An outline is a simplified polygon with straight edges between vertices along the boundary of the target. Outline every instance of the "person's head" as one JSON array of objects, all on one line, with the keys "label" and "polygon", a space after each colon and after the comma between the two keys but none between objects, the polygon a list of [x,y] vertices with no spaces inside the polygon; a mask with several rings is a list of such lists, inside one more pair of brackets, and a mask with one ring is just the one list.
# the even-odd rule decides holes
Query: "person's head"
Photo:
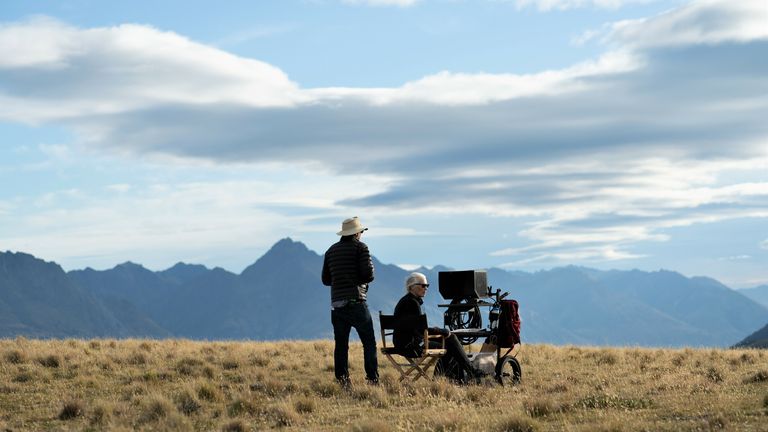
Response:
[{"label": "person's head", "polygon": [[406,289],[406,292],[410,293],[418,297],[424,297],[429,286],[429,284],[425,275],[421,273],[417,272],[413,272],[407,277],[405,285]]},{"label": "person's head", "polygon": [[337,232],[337,235],[342,236],[355,236],[358,240],[364,231],[368,230],[368,228],[363,226],[357,216],[346,219],[342,222],[342,227],[341,231]]}]

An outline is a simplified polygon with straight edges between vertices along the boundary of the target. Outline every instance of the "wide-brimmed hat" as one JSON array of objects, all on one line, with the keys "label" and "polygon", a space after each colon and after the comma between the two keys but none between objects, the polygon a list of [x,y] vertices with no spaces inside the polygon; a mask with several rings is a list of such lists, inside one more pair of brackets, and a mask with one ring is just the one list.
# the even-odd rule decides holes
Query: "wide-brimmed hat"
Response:
[{"label": "wide-brimmed hat", "polygon": [[362,225],[357,216],[347,219],[342,222],[342,230],[337,233],[337,235],[342,236],[347,236],[359,233],[368,229]]}]

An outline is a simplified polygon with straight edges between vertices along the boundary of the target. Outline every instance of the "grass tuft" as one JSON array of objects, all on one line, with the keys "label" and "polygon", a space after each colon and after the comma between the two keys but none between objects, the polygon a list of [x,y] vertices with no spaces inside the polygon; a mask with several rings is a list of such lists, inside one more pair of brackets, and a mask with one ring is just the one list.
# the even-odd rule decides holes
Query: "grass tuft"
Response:
[{"label": "grass tuft", "polygon": [[304,396],[295,400],[294,405],[297,412],[306,414],[311,413],[315,411],[316,405],[315,401],[312,397]]},{"label": "grass tuft", "polygon": [[268,416],[275,422],[277,426],[293,426],[298,425],[301,420],[301,417],[292,405],[286,402],[271,406],[268,411]]},{"label": "grass tuft", "polygon": [[499,432],[535,432],[540,430],[540,425],[535,421],[527,417],[516,415],[512,415],[501,420],[494,429]]},{"label": "grass tuft", "polygon": [[341,390],[338,384],[334,382],[327,381],[323,381],[315,380],[310,385],[312,390],[318,395],[325,398],[328,398],[336,396],[340,394]]},{"label": "grass tuft", "polygon": [[65,403],[60,412],[58,416],[59,420],[69,420],[73,419],[78,418],[84,415],[85,411],[84,406],[82,402],[77,400],[73,400]]},{"label": "grass tuft", "polygon": [[245,432],[249,430],[249,428],[246,423],[242,420],[238,419],[239,420],[234,420],[227,423],[221,428],[221,432]]},{"label": "grass tuft", "polygon": [[112,410],[107,404],[100,403],[95,406],[91,412],[89,421],[92,426],[102,426],[106,425],[110,421],[112,414]]},{"label": "grass tuft", "polygon": [[46,355],[48,356],[41,357],[37,359],[38,363],[45,367],[52,368],[59,368],[61,365],[61,358],[57,355]]},{"label": "grass tuft", "polygon": [[197,387],[197,396],[202,400],[209,402],[215,402],[220,399],[219,395],[219,391],[211,383],[207,382],[200,382]]},{"label": "grass tuft", "polygon": [[246,397],[238,397],[228,405],[227,410],[229,417],[237,417],[246,414],[251,416],[255,415],[259,412],[259,408],[253,401]]},{"label": "grass tuft", "polygon": [[152,395],[144,405],[140,419],[139,418],[140,423],[149,423],[158,421],[168,416],[174,411],[174,407],[172,403],[162,395]]},{"label": "grass tuft", "polygon": [[744,384],[760,383],[768,381],[768,371],[762,370],[755,373],[744,379]]},{"label": "grass tuft", "polygon": [[565,409],[562,405],[547,397],[540,397],[533,399],[529,399],[523,402],[523,409],[532,417],[544,417],[561,412]]},{"label": "grass tuft", "polygon": [[351,432],[390,432],[393,430],[391,426],[383,421],[377,420],[371,420],[367,421],[353,425]]},{"label": "grass tuft", "polygon": [[186,415],[191,415],[197,412],[201,408],[201,404],[194,395],[189,389],[184,389],[176,396],[175,400],[177,408],[180,412]]},{"label": "grass tuft", "polygon": [[13,350],[6,352],[4,357],[7,362],[13,364],[21,364],[26,363],[27,359],[26,355],[23,351],[19,350]]},{"label": "grass tuft", "polygon": [[626,398],[615,395],[601,394],[592,394],[579,400],[574,406],[587,409],[604,409],[609,408],[630,410],[648,408],[653,405],[652,401],[648,399],[636,398]]}]

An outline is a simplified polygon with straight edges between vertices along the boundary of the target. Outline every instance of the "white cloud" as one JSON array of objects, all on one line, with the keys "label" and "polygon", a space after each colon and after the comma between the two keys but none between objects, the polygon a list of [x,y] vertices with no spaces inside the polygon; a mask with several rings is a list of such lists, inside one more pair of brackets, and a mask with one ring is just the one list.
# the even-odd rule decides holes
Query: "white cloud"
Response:
[{"label": "white cloud", "polygon": [[613,9],[632,4],[637,4],[650,3],[659,0],[514,0],[517,8],[525,8],[531,6],[535,7],[540,11],[563,10],[573,9],[587,7],[592,7]]},{"label": "white cloud", "polygon": [[421,0],[342,0],[343,3],[354,5],[381,6],[387,6],[408,7],[413,6]]},{"label": "white cloud", "polygon": [[[496,252],[496,256],[519,256],[517,263],[551,260],[615,260],[639,257],[631,248],[638,243],[666,241],[666,228],[749,217],[768,218],[768,129],[765,125],[766,99],[766,40],[765,11],[758,2],[696,2],[653,18],[610,25],[604,39],[612,44],[611,51],[596,59],[566,68],[524,75],[439,73],[393,88],[299,88],[280,70],[262,62],[237,57],[174,34],[134,25],[82,30],[44,19],[0,27],[0,74],[0,118],[39,122],[55,119],[76,129],[82,144],[103,151],[205,161],[214,164],[249,163],[306,164],[322,175],[380,175],[374,187],[358,187],[354,195],[320,194],[303,204],[318,208],[369,208],[392,214],[415,212],[525,217],[532,221],[519,235],[525,245]],[[40,35],[30,54],[9,61],[28,34]],[[309,191],[291,190],[284,195],[311,198]],[[228,218],[247,209],[234,207],[221,212]],[[26,79],[15,81],[22,70]]]},{"label": "white cloud", "polygon": [[764,249],[768,250],[768,238],[760,243],[760,246],[763,250]]},{"label": "white cloud", "polygon": [[[303,99],[294,83],[279,69],[260,61],[241,58],[170,32],[164,32],[145,26],[128,24],[107,28],[79,29],[51,19],[39,18],[24,22],[0,26],[0,73],[4,70],[8,72],[4,79],[7,85],[0,94],[0,118],[33,122],[121,112],[165,104],[201,105],[219,103],[259,107],[285,107],[294,105]],[[45,92],[40,92],[40,85],[45,85]]]},{"label": "white cloud", "polygon": [[745,42],[768,38],[768,9],[764,0],[741,0],[737,1],[706,0],[695,1],[652,18],[622,21],[611,25],[605,39],[626,46],[681,46],[695,44],[716,44],[726,42]]},{"label": "white cloud", "polygon": [[[265,250],[275,241],[290,234],[294,236],[313,232],[334,233],[345,214],[333,203],[338,198],[360,196],[357,189],[338,189],[338,183],[353,183],[366,190],[381,188],[381,179],[375,176],[342,178],[313,174],[309,182],[304,171],[293,168],[290,175],[277,184],[264,180],[226,178],[225,169],[221,169],[222,181],[155,183],[143,186],[122,184],[107,185],[106,190],[64,190],[46,193],[30,201],[7,207],[0,201],[0,221],[0,235],[4,248],[27,251],[41,257],[55,258],[57,262],[70,264],[78,257],[96,257],[85,262],[91,265],[109,266],[140,255],[144,263],[159,269],[168,267],[183,257],[193,255],[210,265],[212,256],[249,249]],[[249,169],[276,176],[287,171],[287,167],[260,166]],[[333,223],[317,225],[317,217],[331,218]],[[155,251],[163,251],[163,258],[152,256]],[[254,260],[258,255],[240,257]],[[285,213],[285,207],[294,210]]]}]

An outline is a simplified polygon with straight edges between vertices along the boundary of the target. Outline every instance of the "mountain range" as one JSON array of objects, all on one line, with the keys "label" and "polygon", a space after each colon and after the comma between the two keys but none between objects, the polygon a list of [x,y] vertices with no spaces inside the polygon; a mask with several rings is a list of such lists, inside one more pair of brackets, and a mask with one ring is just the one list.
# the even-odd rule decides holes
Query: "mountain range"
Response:
[{"label": "mountain range", "polygon": [[[308,249],[304,244],[285,238],[240,274],[196,264],[179,263],[166,270],[154,272],[130,261],[100,272],[89,268],[66,272],[58,265],[23,253],[0,252],[0,337],[128,337],[262,340],[332,338],[329,289],[320,283],[322,256]],[[571,266],[533,273],[488,269],[489,286],[507,291],[520,302],[524,341],[563,344],[639,346],[731,346],[768,323],[767,306],[708,277],[686,277],[673,271],[604,271]],[[397,266],[384,264],[374,258],[376,277],[369,290],[369,307],[375,319],[379,310],[389,314],[404,292],[403,283],[409,272]],[[442,326],[443,301],[437,289],[431,289],[424,302],[430,325]],[[449,269],[440,266],[420,269],[437,288],[438,272]]]}]

